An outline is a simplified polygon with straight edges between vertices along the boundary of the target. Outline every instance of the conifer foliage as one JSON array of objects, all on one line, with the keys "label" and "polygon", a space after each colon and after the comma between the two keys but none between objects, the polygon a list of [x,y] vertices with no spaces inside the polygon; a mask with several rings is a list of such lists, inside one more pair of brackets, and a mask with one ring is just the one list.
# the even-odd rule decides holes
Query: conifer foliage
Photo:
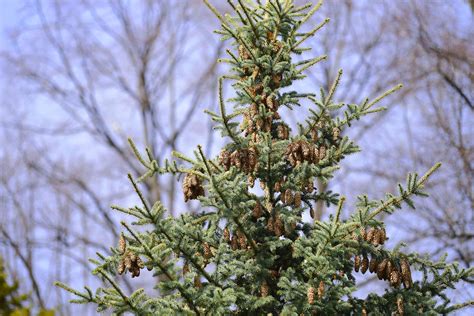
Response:
[{"label": "conifer foliage", "polygon": [[[363,116],[385,110],[376,103],[402,87],[397,86],[378,97],[348,104],[333,100],[342,72],[337,77],[329,91],[306,93],[290,90],[294,81],[305,78],[304,70],[327,58],[322,56],[294,61],[294,57],[311,49],[303,46],[306,40],[316,34],[329,20],[322,21],[319,25],[302,27],[322,4],[297,6],[290,0],[250,1],[246,0],[228,1],[234,14],[222,16],[208,1],[203,0],[221,22],[221,29],[216,32],[233,45],[227,50],[228,58],[220,60],[231,65],[231,72],[218,80],[220,113],[208,112],[217,128],[228,141],[217,158],[206,157],[199,145],[191,158],[179,153],[173,153],[175,159],[159,164],[148,151],[143,156],[130,140],[131,147],[147,172],[138,179],[129,178],[142,204],[131,208],[112,207],[133,217],[133,223],[122,222],[123,230],[110,256],[99,254],[97,259],[91,260],[96,266],[93,272],[110,286],[93,291],[86,287],[84,291],[78,291],[61,283],[57,284],[77,296],[73,303],[96,303],[98,311],[110,310],[116,313],[214,315],[228,314],[285,315],[329,315],[344,314],[365,315],[444,314],[471,304],[452,305],[445,291],[461,281],[473,282],[473,270],[460,268],[443,260],[436,262],[416,254],[403,252],[403,247],[389,249],[384,245],[388,236],[379,215],[391,213],[405,206],[414,207],[413,196],[427,196],[423,188],[429,177],[440,165],[436,165],[423,176],[408,174],[406,185],[399,185],[398,195],[387,194],[384,200],[373,200],[361,195],[349,218],[341,218],[345,197],[332,192],[319,192],[315,187],[316,181],[328,181],[338,169],[340,162],[345,156],[358,152],[360,148],[346,136],[345,130]],[[182,180],[184,201],[198,200],[201,206],[199,214],[183,214],[177,218],[167,217],[165,207],[158,201],[151,205],[142,195],[139,184],[144,178],[166,173],[176,175]],[[362,300],[352,294],[357,288],[354,275],[372,273],[389,286],[383,294],[372,293]],[[140,289],[127,294],[116,281],[121,278],[144,276],[148,273],[160,277],[155,292]],[[312,104],[308,118],[292,131],[279,112],[280,108],[298,108],[303,99]],[[322,221],[315,217],[313,207],[317,201],[324,201],[329,207],[330,219]],[[235,90],[235,98],[224,100],[222,90],[225,80],[230,82]],[[228,103],[234,103],[232,112],[228,111]]]}]

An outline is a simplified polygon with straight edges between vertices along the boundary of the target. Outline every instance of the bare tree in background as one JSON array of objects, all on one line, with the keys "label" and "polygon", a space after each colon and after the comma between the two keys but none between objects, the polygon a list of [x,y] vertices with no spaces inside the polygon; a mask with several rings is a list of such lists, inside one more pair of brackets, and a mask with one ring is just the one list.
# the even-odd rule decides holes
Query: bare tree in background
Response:
[{"label": "bare tree in background", "polygon": [[404,127],[407,135],[391,140],[394,148],[389,156],[382,152],[376,159],[382,163],[372,165],[372,173],[374,177],[393,180],[396,173],[405,172],[410,169],[426,169],[438,160],[445,164],[438,175],[438,182],[430,189],[434,203],[421,206],[419,210],[412,213],[416,220],[407,221],[398,227],[404,228],[412,237],[412,246],[427,250],[436,254],[449,253],[451,257],[468,266],[474,262],[474,123],[474,42],[474,22],[466,4],[461,2],[456,6],[440,3],[431,4],[419,1],[413,1],[392,7],[390,11],[394,20],[392,33],[403,50],[400,54],[399,61],[400,78],[413,88],[406,100]]},{"label": "bare tree in background", "polygon": [[[2,166],[6,167],[1,176],[2,208],[7,209],[0,224],[2,252],[12,268],[31,282],[35,306],[66,303],[67,298],[52,287],[52,280],[77,280],[79,275],[86,279],[85,269],[91,248],[107,251],[102,245],[117,238],[119,228],[110,207],[112,203],[129,202],[130,190],[124,175],[129,172],[135,177],[142,173],[126,140],[130,135],[141,147],[148,147],[159,162],[171,151],[197,141],[181,137],[184,131],[200,130],[200,138],[208,128],[196,119],[198,110],[213,104],[215,78],[216,62],[221,46],[210,36],[212,29],[206,24],[208,13],[197,1],[82,1],[35,1],[25,3],[24,18],[13,33],[11,49],[2,53],[15,87],[5,87],[5,95],[27,95],[24,106],[20,106],[22,98],[15,100],[4,97],[2,109],[3,142],[18,145],[11,149],[2,148]],[[165,201],[174,210],[175,179],[156,179],[143,183],[146,199]],[[63,314],[70,314],[69,305],[60,308]],[[82,247],[83,253],[71,252],[72,244],[76,250]]]}]

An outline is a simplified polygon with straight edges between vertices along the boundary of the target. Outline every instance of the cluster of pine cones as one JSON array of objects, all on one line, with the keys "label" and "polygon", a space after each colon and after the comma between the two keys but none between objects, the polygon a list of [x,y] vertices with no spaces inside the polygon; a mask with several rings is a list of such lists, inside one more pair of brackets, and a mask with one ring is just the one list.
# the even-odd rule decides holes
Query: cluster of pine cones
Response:
[{"label": "cluster of pine cones", "polygon": [[[258,142],[258,135],[257,131],[271,132],[273,120],[281,119],[278,113],[279,103],[275,94],[265,91],[263,83],[263,79],[265,75],[262,70],[257,66],[252,67],[244,66],[240,75],[242,81],[246,81],[251,78],[254,85],[246,88],[246,92],[254,101],[249,108],[244,114],[244,118],[242,124],[242,130],[244,130],[246,136],[251,135],[254,142]],[[268,49],[266,53],[276,55],[283,45],[274,37],[270,31],[267,37],[267,41],[264,46]],[[275,90],[280,87],[281,82],[283,78],[282,73],[272,73],[268,86],[271,90]],[[240,45],[238,49],[239,56],[242,61],[246,61],[251,59],[251,55],[243,45]],[[270,111],[271,115],[264,117],[258,113],[260,104]]]},{"label": "cluster of pine cones", "polygon": [[[314,287],[309,287],[307,291],[307,301],[310,305],[314,304],[315,296],[315,291]],[[319,284],[317,291],[317,295],[319,300],[320,300],[323,298],[324,294],[325,286],[323,281],[320,281]]]},{"label": "cluster of pine cones", "polygon": [[249,245],[248,247],[246,236],[243,233],[238,230],[236,232],[232,233],[232,237],[228,228],[226,227],[225,226],[223,233],[223,237],[225,241],[231,245],[232,250],[236,250],[240,249],[244,250],[248,249]]},{"label": "cluster of pine cones", "polygon": [[291,143],[288,146],[285,153],[286,158],[290,163],[293,167],[297,166],[306,160],[309,163],[316,163],[325,158],[326,154],[326,147],[322,146],[318,148],[315,145],[303,140],[299,140]]},{"label": "cluster of pine cones", "polygon": [[256,147],[252,146],[251,147],[242,149],[236,150],[231,153],[226,150],[222,150],[219,157],[219,163],[223,166],[225,170],[229,170],[231,166],[234,166],[241,170],[247,174],[254,172],[258,166],[258,153]]},{"label": "cluster of pine cones", "polygon": [[[366,253],[362,255],[356,255],[354,258],[354,270],[357,272],[361,272],[364,274],[367,270],[372,273],[376,273],[378,278],[381,280],[388,280],[393,287],[399,287],[402,282],[403,282],[405,288],[409,288],[413,285],[410,266],[406,259],[402,259],[394,261],[388,258],[379,258],[373,255],[372,255],[370,261]],[[376,246],[384,244],[387,238],[386,233],[384,228],[372,228],[366,231],[363,227],[360,232],[360,237],[364,240]],[[354,235],[355,240],[359,238]]]},{"label": "cluster of pine cones", "polygon": [[122,233],[119,239],[119,250],[122,255],[122,257],[117,268],[117,272],[121,275],[127,270],[132,274],[132,278],[140,276],[140,270],[144,268],[144,264],[140,257],[131,251],[126,249],[126,241]]},{"label": "cluster of pine cones", "polygon": [[186,202],[193,199],[197,199],[197,197],[205,195],[204,194],[204,189],[201,182],[200,178],[196,175],[191,173],[187,173],[183,181],[183,190],[185,201]]}]

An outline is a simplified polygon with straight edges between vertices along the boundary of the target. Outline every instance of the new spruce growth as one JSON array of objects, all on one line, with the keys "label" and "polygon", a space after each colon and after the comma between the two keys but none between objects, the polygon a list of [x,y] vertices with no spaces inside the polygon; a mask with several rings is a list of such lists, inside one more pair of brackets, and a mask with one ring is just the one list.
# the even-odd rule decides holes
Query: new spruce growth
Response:
[{"label": "new spruce growth", "polygon": [[[109,286],[93,292],[88,288],[83,292],[58,284],[78,297],[73,302],[96,304],[99,311],[110,310],[116,313],[213,315],[230,314],[249,315],[337,315],[444,314],[470,304],[452,305],[444,292],[462,280],[472,282],[473,269],[464,270],[443,260],[436,262],[413,253],[404,253],[402,247],[391,249],[385,248],[386,231],[379,215],[391,213],[405,204],[414,208],[413,196],[426,196],[423,187],[428,178],[440,165],[436,165],[420,178],[415,173],[408,176],[406,186],[399,185],[399,195],[388,194],[381,202],[361,195],[349,218],[341,219],[345,198],[331,192],[320,192],[315,187],[316,181],[327,182],[338,169],[340,162],[345,156],[358,152],[360,148],[346,136],[345,130],[364,115],[384,110],[376,104],[402,86],[397,86],[372,100],[366,99],[359,104],[336,102],[333,98],[342,74],[341,70],[329,91],[321,90],[318,94],[297,92],[290,89],[295,80],[303,79],[305,70],[326,58],[319,56],[295,62],[292,58],[311,49],[303,46],[306,40],[316,34],[329,20],[304,30],[302,26],[319,8],[321,4],[296,6],[292,0],[228,1],[234,15],[222,15],[206,0],[206,4],[220,20],[221,28],[217,33],[230,42],[228,58],[220,60],[231,65],[231,72],[219,79],[219,92],[220,113],[207,112],[228,142],[217,158],[206,157],[199,145],[192,158],[174,152],[175,159],[160,165],[147,150],[147,158],[142,155],[131,141],[131,146],[146,171],[140,179],[129,178],[142,204],[131,208],[113,207],[133,217],[133,224],[122,222],[124,230],[110,256],[99,254],[94,272]],[[184,201],[198,200],[201,205],[199,214],[183,214],[176,218],[164,217],[165,209],[159,201],[149,205],[141,193],[138,183],[145,178],[166,173],[177,175],[182,180]],[[354,276],[359,273],[372,273],[388,285],[384,295],[370,294],[363,300],[352,295],[357,288]],[[129,294],[119,286],[118,279],[147,275],[144,266],[159,278],[155,293],[141,289]],[[305,99],[311,101],[310,116],[292,131],[278,111],[282,108],[294,109]],[[329,220],[323,221],[315,215],[314,205],[321,201],[328,205]],[[222,92],[224,81],[229,81],[235,90],[235,98],[225,101]],[[233,111],[228,111],[228,103],[234,103]]]}]

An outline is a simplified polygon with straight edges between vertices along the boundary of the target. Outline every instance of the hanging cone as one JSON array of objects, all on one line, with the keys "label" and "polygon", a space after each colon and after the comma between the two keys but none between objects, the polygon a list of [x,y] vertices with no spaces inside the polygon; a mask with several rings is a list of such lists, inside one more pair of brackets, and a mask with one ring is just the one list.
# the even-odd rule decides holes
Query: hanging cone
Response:
[{"label": "hanging cone", "polygon": [[357,254],[354,258],[354,270],[357,272],[359,272],[361,261],[360,257]]},{"label": "hanging cone", "polygon": [[361,271],[364,275],[365,273],[368,269],[369,265],[369,260],[366,255],[364,255],[361,263]]},{"label": "hanging cone", "polygon": [[314,289],[313,287],[309,287],[307,291],[307,298],[308,304],[312,305],[314,302]]},{"label": "hanging cone", "polygon": [[321,281],[319,282],[318,291],[318,299],[321,300],[323,298],[324,294],[325,286],[323,281]]}]

